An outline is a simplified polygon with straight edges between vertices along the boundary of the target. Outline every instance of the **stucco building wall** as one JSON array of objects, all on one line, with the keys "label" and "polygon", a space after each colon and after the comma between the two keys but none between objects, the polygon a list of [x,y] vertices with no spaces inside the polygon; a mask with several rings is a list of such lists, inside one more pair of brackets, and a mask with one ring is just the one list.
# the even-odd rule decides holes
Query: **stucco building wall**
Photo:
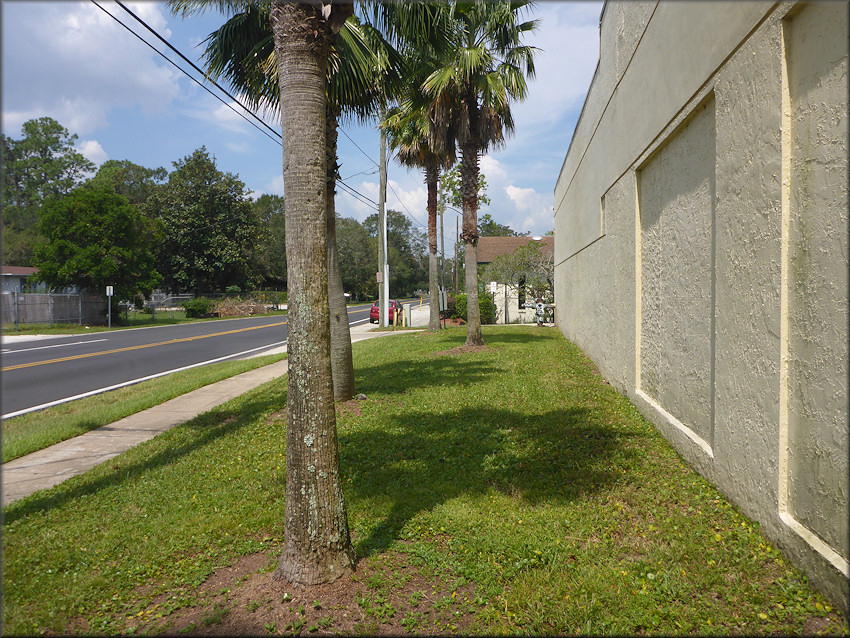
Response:
[{"label": "stucco building wall", "polygon": [[600,61],[555,190],[555,289],[558,328],[592,358],[606,377],[630,398],[688,460],[739,505],[821,589],[847,611],[849,602],[848,485],[848,302],[848,2],[811,3],[606,2],[600,23]]}]

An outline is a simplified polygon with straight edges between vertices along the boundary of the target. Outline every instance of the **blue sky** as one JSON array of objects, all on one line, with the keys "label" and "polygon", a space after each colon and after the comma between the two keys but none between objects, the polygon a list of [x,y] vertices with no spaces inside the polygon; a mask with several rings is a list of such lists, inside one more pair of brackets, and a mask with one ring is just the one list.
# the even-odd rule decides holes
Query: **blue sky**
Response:
[{"label": "blue sky", "polygon": [[[91,2],[22,2],[5,0],[2,4],[2,131],[10,137],[20,138],[23,121],[48,115],[79,136],[78,149],[98,165],[108,159],[126,159],[145,166],[172,169],[172,163],[204,145],[216,159],[219,169],[237,174],[254,194],[271,193],[283,195],[281,146],[247,123],[123,28]],[[516,130],[504,148],[482,157],[481,167],[488,181],[491,204],[479,210],[519,231],[543,234],[553,228],[553,190],[598,59],[600,2],[542,2],[533,7],[531,16],[540,19],[540,27],[526,42],[541,49],[536,56],[537,77],[530,82],[528,100],[513,105]],[[342,177],[349,185],[377,202],[379,137],[374,124],[345,123],[338,143]],[[220,15],[210,14],[183,19],[174,16],[159,2],[124,2],[131,9],[200,68],[201,41],[224,21]],[[416,226],[426,223],[426,195],[421,172],[404,168],[389,160],[387,206],[410,214]],[[186,65],[113,2],[98,3],[186,69]],[[336,207],[341,216],[362,220],[374,210],[339,190]],[[447,248],[454,235],[455,217],[446,215]]]}]

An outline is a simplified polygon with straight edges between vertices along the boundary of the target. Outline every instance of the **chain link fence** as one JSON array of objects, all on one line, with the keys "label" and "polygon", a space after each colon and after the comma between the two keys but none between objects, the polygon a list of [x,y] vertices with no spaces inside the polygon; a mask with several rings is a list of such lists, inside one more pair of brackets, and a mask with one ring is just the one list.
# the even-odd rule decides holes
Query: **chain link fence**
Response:
[{"label": "chain link fence", "polygon": [[16,330],[23,324],[46,324],[51,327],[55,324],[76,323],[80,325],[89,324],[105,324],[107,320],[107,298],[102,295],[79,293],[28,293],[8,292],[2,294],[2,325],[7,326],[13,325]]},{"label": "chain link fence", "polygon": [[[20,325],[33,324],[43,324],[51,327],[55,324],[99,325],[107,323],[108,301],[106,296],[86,293],[35,293],[3,292],[2,297],[2,325],[9,329],[13,326],[16,331]],[[204,296],[214,301],[230,298],[235,299],[252,299],[266,307],[266,311],[286,309],[286,291],[252,291],[241,293],[212,293]],[[165,293],[153,293],[145,304],[144,311],[151,314],[151,320],[155,323],[157,314],[164,315],[183,310],[184,303],[195,298],[194,294],[185,294],[173,295]],[[117,303],[114,297],[112,301],[113,320],[116,312],[128,313],[133,303],[123,302]]]}]

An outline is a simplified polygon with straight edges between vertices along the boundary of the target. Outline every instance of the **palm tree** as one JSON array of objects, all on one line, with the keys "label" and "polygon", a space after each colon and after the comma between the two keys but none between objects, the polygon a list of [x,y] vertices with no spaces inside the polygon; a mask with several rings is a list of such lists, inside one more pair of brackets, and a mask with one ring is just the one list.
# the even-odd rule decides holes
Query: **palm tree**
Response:
[{"label": "palm tree", "polygon": [[[328,227],[329,299],[331,318],[331,358],[335,400],[343,402],[354,396],[354,376],[350,332],[336,242],[335,186],[339,178],[336,150],[338,123],[342,116],[364,119],[372,115],[386,92],[393,90],[398,83],[399,57],[375,29],[351,16],[343,25],[332,46],[329,56],[326,113],[327,177],[327,198],[326,221]],[[206,39],[207,46],[204,55],[209,74],[214,78],[224,77],[238,90],[243,92],[250,107],[279,111],[279,95],[274,47],[267,9],[252,5],[235,15]]]},{"label": "palm tree", "polygon": [[[354,555],[350,540],[345,503],[341,489],[333,395],[335,386],[332,372],[328,264],[335,260],[322,257],[337,244],[328,238],[328,219],[336,220],[334,211],[326,205],[337,177],[335,143],[337,110],[328,108],[328,101],[341,103],[344,96],[369,97],[375,90],[350,85],[334,94],[326,82],[330,68],[343,78],[346,72],[333,48],[336,38],[354,12],[352,2],[301,4],[272,0],[268,15],[268,28],[264,28],[262,8],[268,5],[251,0],[168,0],[173,12],[185,15],[211,8],[243,14],[244,26],[251,35],[243,37],[231,31],[232,45],[248,48],[249,55],[233,59],[257,63],[233,65],[234,77],[242,77],[248,99],[269,105],[286,104],[281,114],[284,183],[289,294],[289,376],[287,406],[287,464],[284,550],[275,577],[302,584],[330,582],[353,568]],[[376,4],[374,13],[398,29],[430,38],[428,14],[433,10],[424,5],[398,6]],[[386,75],[387,60],[369,63],[379,75]],[[385,97],[386,89],[376,89]]]},{"label": "palm tree", "polygon": [[330,352],[330,313],[328,303],[327,227],[326,218],[326,141],[325,134],[327,61],[334,35],[353,12],[353,3],[320,6],[273,0],[269,15],[273,33],[281,102],[288,106],[281,111],[284,186],[286,194],[286,246],[288,266],[288,325],[287,466],[284,549],[275,576],[294,583],[313,584],[330,582],[353,569],[354,561],[340,476]]},{"label": "palm tree", "polygon": [[452,4],[450,11],[454,27],[452,31],[453,46],[441,50],[444,54],[437,67],[424,82],[423,89],[431,98],[431,117],[434,121],[451,120],[456,127],[456,139],[461,151],[461,187],[463,215],[462,239],[464,243],[468,323],[466,345],[483,345],[478,300],[477,249],[478,237],[477,222],[479,166],[480,156],[490,148],[503,145],[505,134],[514,131],[509,100],[525,98],[527,90],[526,78],[534,75],[533,55],[536,48],[520,44],[522,36],[536,28],[536,20],[521,22],[521,14],[529,3],[525,1],[492,0],[475,0],[470,2]]},{"label": "palm tree", "polygon": [[[389,132],[390,147],[396,152],[396,159],[404,165],[424,169],[427,192],[429,262],[429,292],[430,300],[429,331],[440,330],[439,302],[437,303],[439,292],[437,253],[437,193],[440,170],[451,168],[455,160],[454,139],[444,125],[441,131],[437,122],[430,122],[426,110],[417,108],[411,100],[407,100],[389,112],[383,125]],[[410,86],[418,86],[414,80]]]},{"label": "palm tree", "polygon": [[[305,4],[273,0],[268,13],[273,37],[280,103],[288,105],[281,113],[284,182],[289,298],[286,489],[284,548],[275,577],[306,585],[332,581],[353,569],[354,559],[340,477],[330,353],[330,316],[328,297],[327,225],[326,220],[326,77],[332,42],[347,18],[353,14],[353,3]],[[173,0],[172,10],[187,15],[213,6],[233,13],[252,5],[246,2],[202,2],[198,0]]]}]

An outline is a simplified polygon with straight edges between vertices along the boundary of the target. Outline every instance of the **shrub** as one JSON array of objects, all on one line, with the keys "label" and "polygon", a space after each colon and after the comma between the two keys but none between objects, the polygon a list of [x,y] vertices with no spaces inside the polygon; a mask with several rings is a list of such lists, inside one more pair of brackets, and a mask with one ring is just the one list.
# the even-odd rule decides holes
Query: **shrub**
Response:
[{"label": "shrub", "polygon": [[479,297],[479,310],[482,324],[490,324],[494,323],[495,311],[495,306],[492,297],[486,294],[481,294]]},{"label": "shrub", "polygon": [[241,287],[237,285],[231,285],[226,287],[225,292],[230,294],[235,293],[241,293]]},{"label": "shrub", "polygon": [[[480,318],[482,324],[493,323],[495,311],[494,303],[490,296],[486,294],[479,294],[478,298]],[[452,316],[455,318],[461,318],[468,322],[467,313],[467,295],[464,293],[457,293],[455,303],[455,312]]]},{"label": "shrub", "polygon": [[451,318],[461,318],[465,320],[467,319],[467,295],[464,293],[458,293],[455,298],[455,311]]},{"label": "shrub", "polygon": [[209,313],[213,301],[205,297],[197,297],[181,303],[185,309],[187,318],[197,318]]}]

